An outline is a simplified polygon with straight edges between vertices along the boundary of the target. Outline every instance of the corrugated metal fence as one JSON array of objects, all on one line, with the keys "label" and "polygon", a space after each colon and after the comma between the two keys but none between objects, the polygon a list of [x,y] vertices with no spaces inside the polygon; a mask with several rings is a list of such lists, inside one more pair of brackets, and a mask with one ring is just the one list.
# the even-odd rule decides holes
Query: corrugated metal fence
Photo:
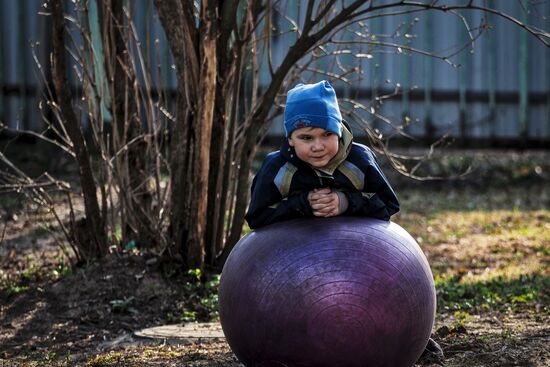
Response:
[{"label": "corrugated metal fence", "polygon": [[[367,57],[349,57],[348,61],[361,71],[361,77],[350,87],[344,83],[334,82],[340,97],[352,96],[367,104],[374,96],[391,92],[399,82],[402,93],[386,101],[379,112],[394,121],[411,121],[406,131],[414,136],[433,138],[445,133],[468,139],[474,139],[550,141],[550,50],[525,31],[497,16],[465,11],[462,15],[472,25],[481,24],[484,18],[492,28],[474,43],[474,47],[454,56],[449,60],[462,66],[456,68],[439,59],[380,48]],[[43,5],[43,0],[0,0],[0,120],[12,129],[28,129],[39,130],[44,126],[39,108],[48,79],[48,51],[51,47],[49,17],[39,14]],[[468,41],[468,35],[460,18],[453,14],[432,12],[377,18],[368,21],[370,32],[385,35],[395,35],[396,30],[414,24],[410,32],[410,46],[436,53],[453,53],[448,47],[458,47]],[[151,1],[131,2],[138,32],[145,54],[154,66],[158,57],[161,61],[164,88],[175,91],[176,81],[169,51]],[[536,2],[509,0],[487,0],[486,3],[540,28],[550,30],[550,2]],[[286,36],[274,42],[275,65],[289,47],[292,37]],[[367,114],[363,117],[385,131],[383,124]],[[283,133],[280,124],[274,124],[270,133],[277,135]],[[296,14],[296,1],[286,1],[290,12]],[[73,76],[73,85],[78,88],[78,81]],[[155,49],[154,42],[157,38],[159,42]]]}]

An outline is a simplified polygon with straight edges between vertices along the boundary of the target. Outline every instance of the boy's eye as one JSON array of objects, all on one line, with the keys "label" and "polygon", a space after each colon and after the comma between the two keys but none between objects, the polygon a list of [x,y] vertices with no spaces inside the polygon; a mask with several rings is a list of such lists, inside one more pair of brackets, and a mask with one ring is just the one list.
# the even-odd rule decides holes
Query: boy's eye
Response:
[{"label": "boy's eye", "polygon": [[312,137],[309,135],[301,135],[300,134],[299,139],[304,140],[311,140]]},{"label": "boy's eye", "polygon": [[331,132],[328,131],[324,133],[325,138],[326,137],[329,137],[333,135],[335,133]]}]

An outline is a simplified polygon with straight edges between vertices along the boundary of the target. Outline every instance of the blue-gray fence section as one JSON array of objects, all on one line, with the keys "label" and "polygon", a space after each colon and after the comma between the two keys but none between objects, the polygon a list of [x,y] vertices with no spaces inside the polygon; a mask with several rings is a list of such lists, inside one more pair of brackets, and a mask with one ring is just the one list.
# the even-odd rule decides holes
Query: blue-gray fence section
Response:
[{"label": "blue-gray fence section", "polygon": [[[356,57],[352,55],[341,59],[361,70],[361,76],[350,85],[336,81],[335,85],[341,97],[358,95],[360,102],[368,105],[374,96],[392,90],[398,82],[402,91],[399,95],[386,101],[379,112],[393,121],[409,120],[408,133],[419,137],[438,136],[444,133],[471,138],[520,139],[524,138],[545,141],[550,139],[550,49],[524,30],[500,17],[476,12],[462,12],[461,16],[474,28],[485,20],[492,27],[469,48],[450,59],[461,67],[454,68],[442,60],[421,55],[384,48],[360,50],[369,53],[369,57]],[[44,126],[39,106],[47,89],[42,73],[48,78],[49,52],[51,48],[49,17],[39,13],[49,11],[43,7],[44,0],[0,0],[0,120],[12,129],[41,130]],[[406,32],[410,46],[436,53],[447,53],[468,41],[468,35],[460,17],[455,14],[440,12],[424,12],[399,16],[375,18],[367,21],[369,32],[392,36],[389,41],[404,41]],[[160,60],[164,89],[174,91],[176,86],[175,70],[162,28],[159,23],[152,1],[127,2],[131,6],[143,53],[151,66]],[[547,31],[550,30],[550,1],[486,0],[484,4],[491,6]],[[274,64],[280,61],[296,35],[288,34],[273,41]],[[305,7],[298,7],[295,0],[281,3],[288,8],[288,15],[300,18],[299,9],[304,12]],[[276,122],[269,132],[274,135],[282,134],[281,124]],[[282,16],[276,21],[279,27],[290,27]],[[71,79],[76,89],[81,88],[74,72]],[[73,1],[68,1],[65,8],[74,9]],[[372,116],[365,112],[364,119],[373,122]],[[416,23],[408,33],[404,30],[412,23]],[[385,132],[382,122],[373,121]],[[325,68],[322,60],[315,67]],[[151,76],[156,83],[157,74],[153,72]],[[400,35],[395,37],[395,29],[400,29]],[[270,76],[265,72],[264,81]]]}]

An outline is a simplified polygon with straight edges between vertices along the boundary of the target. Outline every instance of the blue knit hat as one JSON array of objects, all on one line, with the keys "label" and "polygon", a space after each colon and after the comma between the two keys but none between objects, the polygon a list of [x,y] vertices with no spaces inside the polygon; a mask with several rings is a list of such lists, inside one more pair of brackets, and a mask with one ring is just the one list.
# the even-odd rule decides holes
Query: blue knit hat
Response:
[{"label": "blue knit hat", "polygon": [[287,138],[296,129],[304,127],[318,127],[334,133],[341,137],[342,135],[342,119],[335,92],[328,81],[324,80],[314,84],[299,84],[289,91],[287,95],[286,105],[284,115],[284,125],[285,131]]}]

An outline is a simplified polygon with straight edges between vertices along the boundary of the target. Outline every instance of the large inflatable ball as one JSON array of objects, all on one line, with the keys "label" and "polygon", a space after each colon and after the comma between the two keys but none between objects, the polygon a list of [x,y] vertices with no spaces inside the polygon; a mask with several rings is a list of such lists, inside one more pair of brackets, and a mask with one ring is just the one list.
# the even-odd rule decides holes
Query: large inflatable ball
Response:
[{"label": "large inflatable ball", "polygon": [[366,218],[335,217],[292,220],[274,224],[252,232],[241,239],[229,256],[222,272],[219,293],[219,310],[222,327],[228,342],[238,359],[247,366],[408,367],[414,364],[425,348],[432,328],[435,312],[435,292],[432,274],[426,259],[415,240],[398,224]]}]

